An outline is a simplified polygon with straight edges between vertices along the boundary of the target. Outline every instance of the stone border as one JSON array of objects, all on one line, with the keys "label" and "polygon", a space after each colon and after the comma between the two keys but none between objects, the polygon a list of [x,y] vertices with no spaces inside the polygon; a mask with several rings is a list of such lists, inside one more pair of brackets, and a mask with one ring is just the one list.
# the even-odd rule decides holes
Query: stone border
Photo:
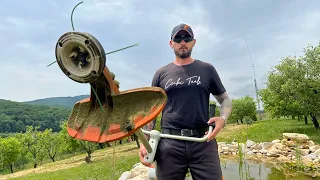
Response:
[{"label": "stone border", "polygon": [[[218,151],[221,155],[234,157],[238,159],[239,152],[243,152],[245,156],[245,159],[252,159],[259,158],[259,161],[263,161],[266,162],[275,160],[279,162],[286,163],[295,162],[299,158],[301,159],[301,163],[306,166],[312,166],[316,167],[320,169],[320,145],[316,145],[306,134],[290,133],[283,133],[283,139],[281,140],[277,139],[270,142],[263,142],[257,143],[251,140],[247,140],[246,143],[239,143],[234,141],[229,144],[225,142],[218,142]],[[130,171],[123,172],[121,176],[118,180],[149,180],[148,175],[151,172],[149,168],[143,165],[139,162],[134,165]],[[190,177],[186,177],[186,180],[190,180]],[[239,151],[239,147],[241,147],[241,151]]]},{"label": "stone border", "polygon": [[220,154],[237,156],[239,153],[239,147],[242,147],[241,151],[247,156],[254,156],[262,158],[267,157],[272,157],[283,163],[294,162],[299,158],[302,164],[306,166],[310,166],[312,165],[316,167],[320,168],[320,145],[316,145],[306,134],[290,133],[283,133],[283,139],[281,140],[277,139],[270,142],[263,142],[257,143],[251,140],[247,140],[246,143],[231,142],[230,144],[223,142],[218,142],[218,150]]}]

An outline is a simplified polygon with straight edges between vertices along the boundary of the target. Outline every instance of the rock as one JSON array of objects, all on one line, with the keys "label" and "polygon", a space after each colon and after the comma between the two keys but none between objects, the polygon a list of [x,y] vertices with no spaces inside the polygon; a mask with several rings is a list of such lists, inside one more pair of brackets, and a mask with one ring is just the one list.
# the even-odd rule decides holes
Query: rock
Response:
[{"label": "rock", "polygon": [[256,143],[256,144],[253,145],[249,148],[252,150],[260,150],[261,148],[261,146],[260,145]]},{"label": "rock", "polygon": [[265,154],[269,157],[278,157],[281,155],[279,155],[277,150],[269,150],[267,154]]},{"label": "rock", "polygon": [[278,140],[273,140],[272,143],[281,143],[281,141],[277,139]]},{"label": "rock", "polygon": [[318,159],[318,156],[314,154],[309,154],[306,156],[312,160]]},{"label": "rock", "polygon": [[311,151],[309,152],[313,152],[312,153],[319,149],[320,149],[320,146],[318,145],[312,145],[314,146],[310,146],[309,150]]},{"label": "rock", "polygon": [[271,147],[273,147],[281,151],[290,151],[292,150],[285,145],[280,143],[276,143]]},{"label": "rock", "polygon": [[290,162],[290,159],[288,157],[281,155],[277,158],[278,161],[285,162]]},{"label": "rock", "polygon": [[[132,178],[139,176],[141,177],[139,178],[143,178],[143,177],[147,178],[147,174],[148,170],[147,167],[141,164],[142,165],[139,165],[134,168],[130,171],[131,173],[128,178],[128,179],[129,180],[129,179],[132,180]],[[139,175],[144,175],[142,176]]]},{"label": "rock", "polygon": [[255,155],[255,153],[251,151],[249,151],[245,154],[250,155]]},{"label": "rock", "polygon": [[283,133],[283,138],[287,139],[289,141],[294,141],[300,143],[307,142],[309,141],[309,137],[305,134],[291,133]]},{"label": "rock", "polygon": [[315,146],[315,143],[311,140],[309,140],[308,143],[309,147],[314,146]]},{"label": "rock", "polygon": [[285,141],[284,144],[289,147],[295,147],[296,145],[294,141]]},{"label": "rock", "polygon": [[299,149],[298,152],[300,152],[302,156],[305,156],[309,154],[310,150],[308,149]]},{"label": "rock", "polygon": [[236,142],[232,142],[231,145],[233,145],[237,147],[238,145],[238,143]]},{"label": "rock", "polygon": [[320,149],[318,149],[313,153],[316,155],[320,158]]},{"label": "rock", "polygon": [[147,167],[143,165],[139,162],[139,163],[134,164],[131,170],[123,172],[118,180],[149,180],[148,175],[148,167]]},{"label": "rock", "polygon": [[237,146],[231,145],[229,147],[229,152],[237,152]]},{"label": "rock", "polygon": [[127,180],[148,180],[150,179],[146,176],[148,175],[142,174],[140,174],[132,178],[128,178]]},{"label": "rock", "polygon": [[260,143],[261,149],[263,150],[267,150],[275,143],[267,142],[262,142],[264,143]]},{"label": "rock", "polygon": [[[260,159],[267,158],[264,160],[268,160],[268,157],[274,157],[281,162],[285,162],[296,161],[298,158],[303,164],[308,166],[312,164],[320,168],[320,145],[316,145],[308,136],[304,134],[292,133],[283,133],[284,139],[280,140],[276,139],[271,142],[263,142],[257,143],[251,140],[247,140],[246,143],[239,143],[234,141],[229,144],[225,142],[218,142],[218,152],[221,154],[235,156],[239,153],[239,148],[241,148],[240,151],[245,154],[250,156],[250,159]],[[154,175],[154,173],[150,173],[152,169],[147,168],[139,162],[133,165],[131,170],[123,172],[118,180],[149,180],[147,175]],[[186,178],[185,180],[192,180],[191,176]]]},{"label": "rock", "polygon": [[134,168],[141,166],[143,164],[139,163],[137,163],[133,165],[132,168],[132,169],[136,169]]},{"label": "rock", "polygon": [[247,148],[249,148],[254,145],[257,144],[253,141],[249,140],[247,140],[246,145]]},{"label": "rock", "polygon": [[229,148],[227,147],[223,147],[221,148],[223,152],[228,152],[229,150]]},{"label": "rock", "polygon": [[307,165],[305,166],[309,166],[315,163],[307,156],[303,156],[301,159],[302,164]]},{"label": "rock", "polygon": [[130,174],[131,174],[130,171],[126,171],[124,172],[123,172],[118,180],[127,180]]}]

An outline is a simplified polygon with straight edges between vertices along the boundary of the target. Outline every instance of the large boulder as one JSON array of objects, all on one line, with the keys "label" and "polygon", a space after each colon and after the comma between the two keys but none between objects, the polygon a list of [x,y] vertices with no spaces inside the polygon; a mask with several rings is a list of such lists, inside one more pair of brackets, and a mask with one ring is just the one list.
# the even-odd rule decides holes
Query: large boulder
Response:
[{"label": "large boulder", "polygon": [[305,134],[291,133],[283,133],[283,138],[287,140],[288,141],[293,141],[297,143],[305,143],[309,141],[309,137]]}]

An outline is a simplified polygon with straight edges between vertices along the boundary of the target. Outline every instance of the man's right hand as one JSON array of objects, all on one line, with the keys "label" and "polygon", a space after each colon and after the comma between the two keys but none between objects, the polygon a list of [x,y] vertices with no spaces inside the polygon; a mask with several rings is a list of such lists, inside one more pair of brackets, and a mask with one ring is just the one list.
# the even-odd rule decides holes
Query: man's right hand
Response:
[{"label": "man's right hand", "polygon": [[149,167],[153,167],[153,165],[149,163],[144,161],[144,157],[148,155],[146,148],[144,147],[145,146],[141,144],[140,147],[139,155],[141,163],[146,166]]}]

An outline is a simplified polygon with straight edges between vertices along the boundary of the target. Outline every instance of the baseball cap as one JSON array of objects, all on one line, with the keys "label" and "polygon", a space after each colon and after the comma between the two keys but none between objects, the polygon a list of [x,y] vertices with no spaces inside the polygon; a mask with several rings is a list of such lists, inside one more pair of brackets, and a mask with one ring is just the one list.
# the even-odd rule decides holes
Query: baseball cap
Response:
[{"label": "baseball cap", "polygon": [[178,25],[173,28],[171,35],[171,40],[179,31],[183,30],[189,33],[189,34],[193,39],[194,37],[193,31],[192,29],[189,25],[182,23]]}]

